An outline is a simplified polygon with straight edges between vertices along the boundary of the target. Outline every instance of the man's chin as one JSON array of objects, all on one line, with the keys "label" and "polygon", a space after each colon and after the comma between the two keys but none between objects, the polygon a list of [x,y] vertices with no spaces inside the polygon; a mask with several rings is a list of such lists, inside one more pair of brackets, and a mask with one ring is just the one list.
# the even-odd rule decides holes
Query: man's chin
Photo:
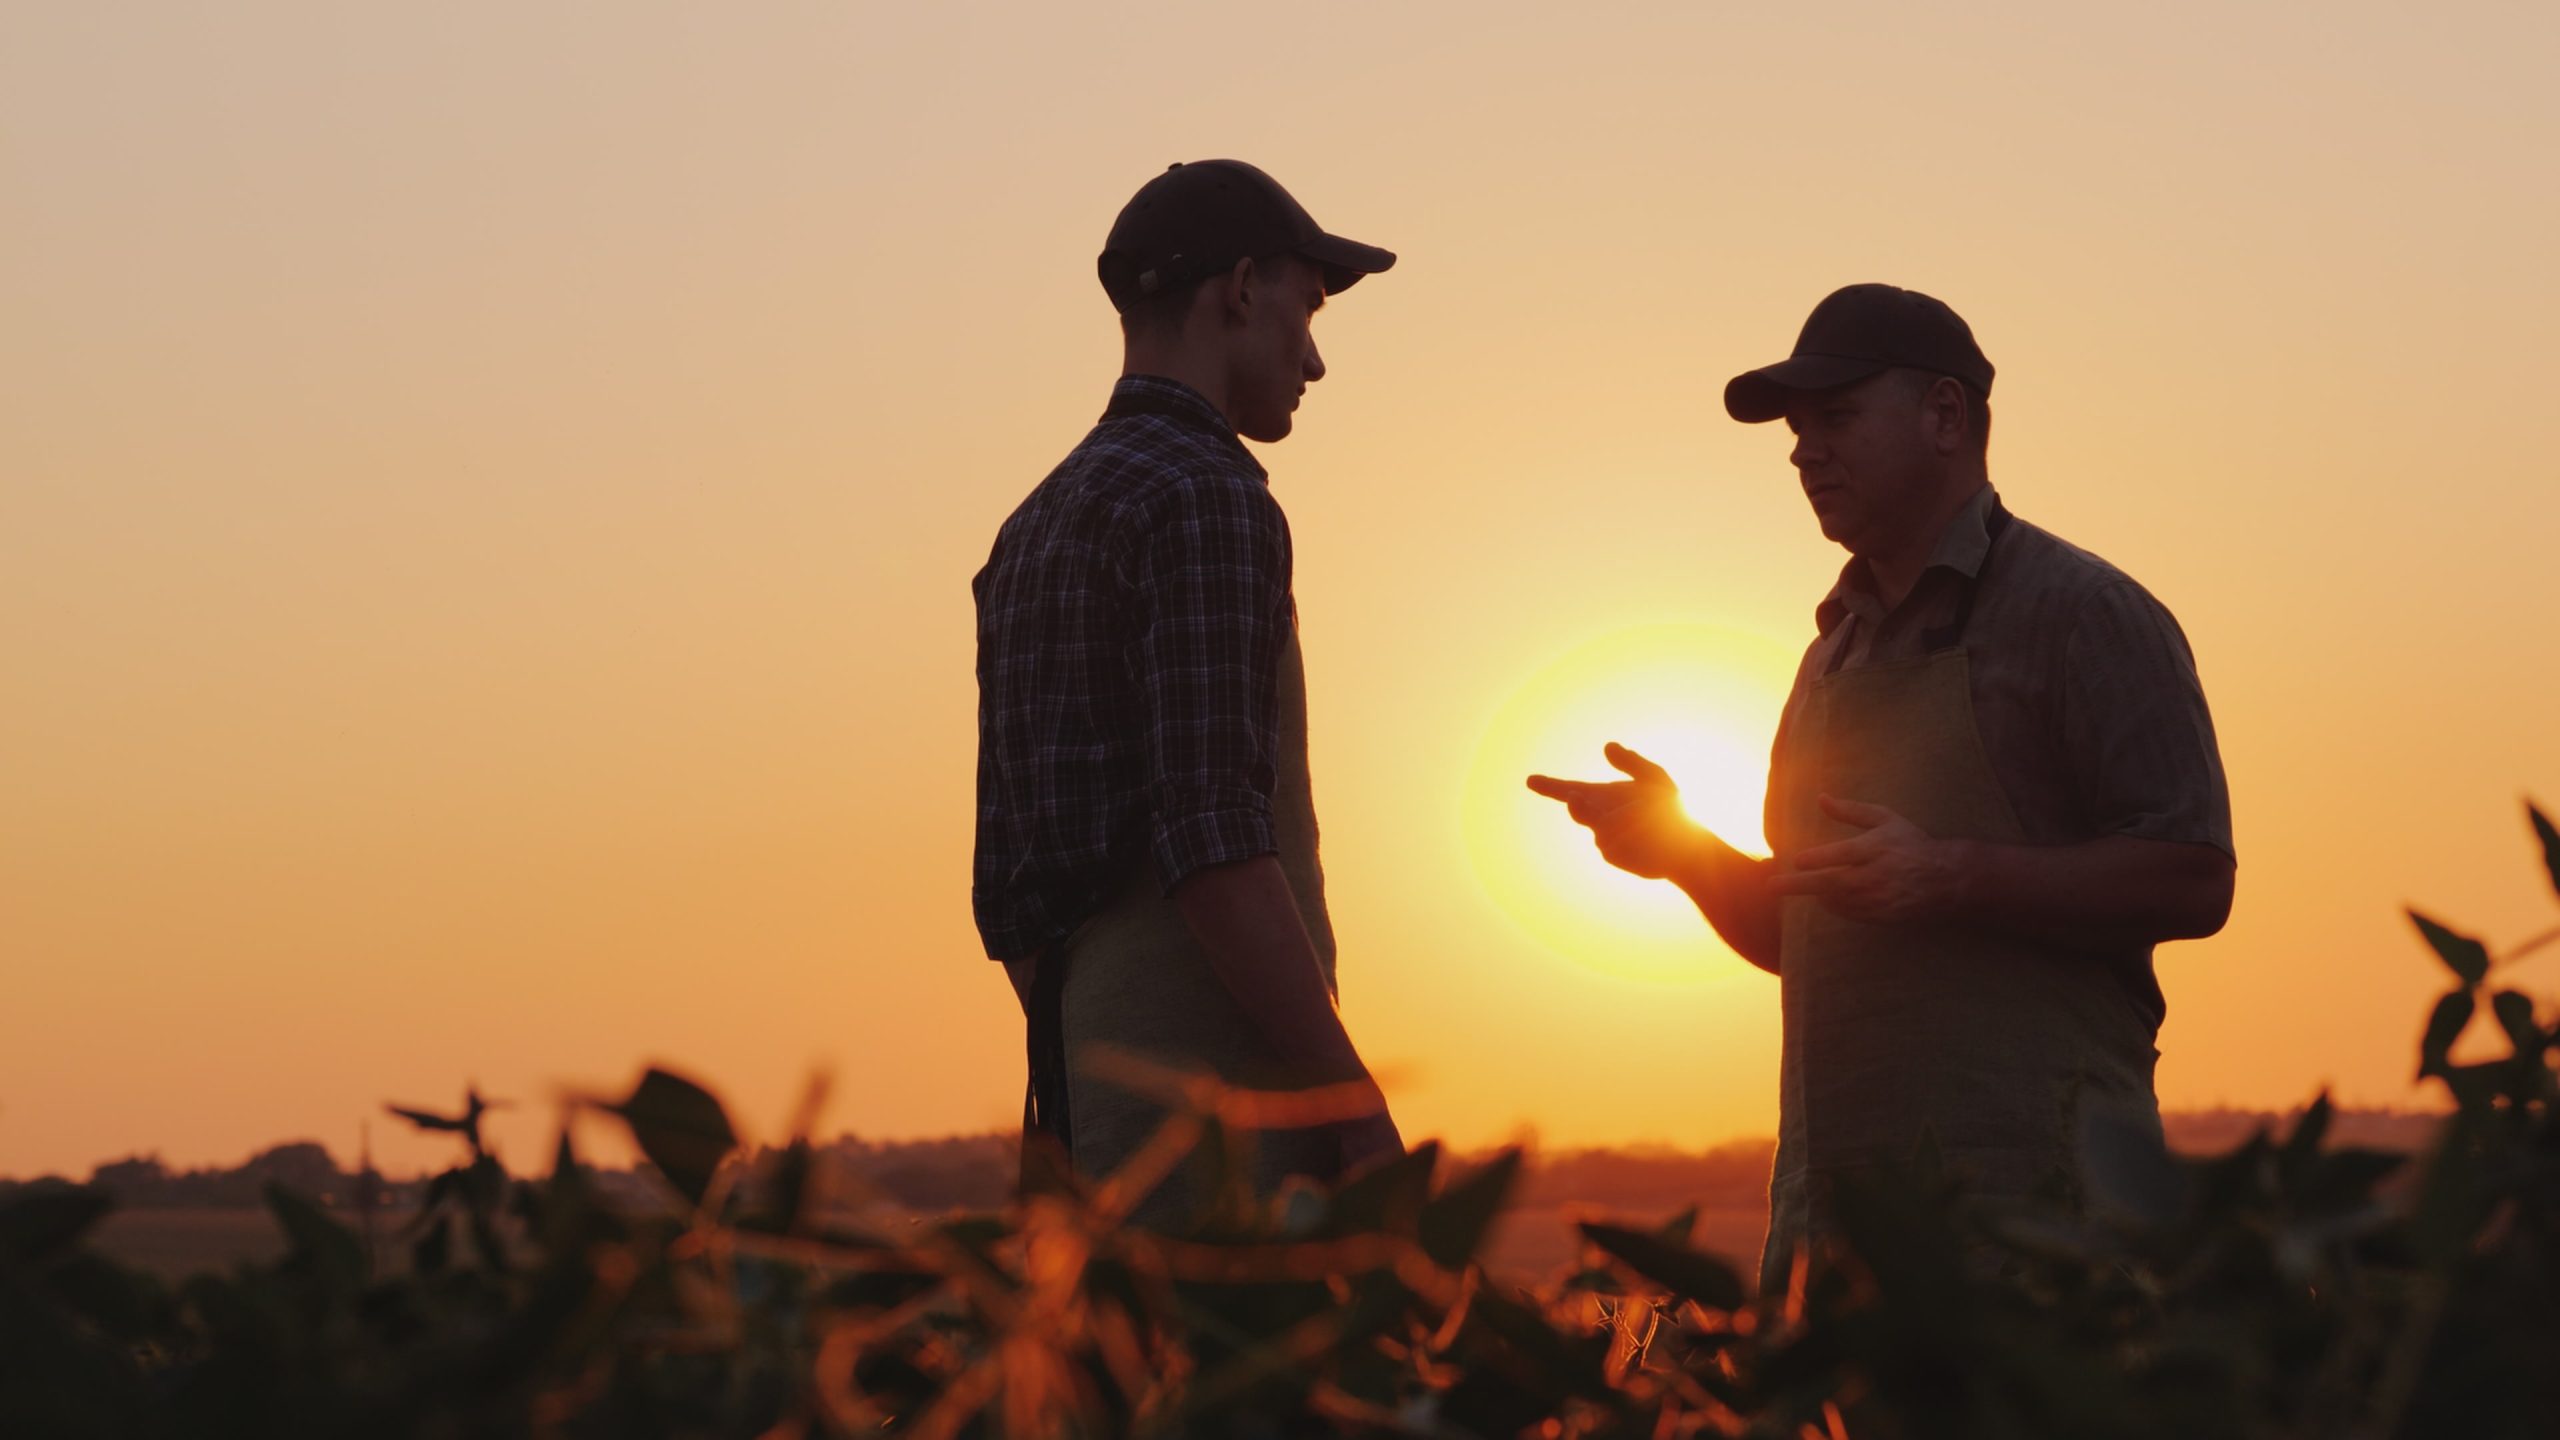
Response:
[{"label": "man's chin", "polygon": [[1238,433],[1247,439],[1263,443],[1272,443],[1286,438],[1293,429],[1294,417],[1286,412],[1274,418],[1260,419],[1246,422],[1238,426]]}]

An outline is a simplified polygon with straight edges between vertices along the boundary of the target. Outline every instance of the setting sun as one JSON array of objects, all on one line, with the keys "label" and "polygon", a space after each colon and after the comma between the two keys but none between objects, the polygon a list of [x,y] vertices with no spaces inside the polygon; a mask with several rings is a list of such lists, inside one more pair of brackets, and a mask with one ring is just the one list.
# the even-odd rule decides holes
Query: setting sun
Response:
[{"label": "setting sun", "polygon": [[1609,868],[1559,805],[1525,790],[1522,777],[1534,772],[1586,779],[1617,779],[1601,752],[1613,740],[1663,765],[1680,787],[1684,808],[1691,817],[1747,853],[1766,853],[1760,823],[1768,747],[1794,662],[1783,646],[1759,636],[1707,625],[1656,625],[1617,631],[1586,643],[1531,673],[1492,717],[1476,750],[1466,792],[1466,843],[1477,877],[1506,914],[1557,955],[1622,978],[1695,986],[1730,978],[1745,969],[1675,888]]}]

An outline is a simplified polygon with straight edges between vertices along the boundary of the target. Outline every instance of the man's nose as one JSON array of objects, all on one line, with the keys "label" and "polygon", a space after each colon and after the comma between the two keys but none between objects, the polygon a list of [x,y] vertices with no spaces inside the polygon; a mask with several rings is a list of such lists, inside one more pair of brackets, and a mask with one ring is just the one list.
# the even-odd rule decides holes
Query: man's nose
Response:
[{"label": "man's nose", "polygon": [[1306,350],[1303,368],[1303,379],[1310,384],[1322,379],[1327,371],[1315,344],[1311,339]]},{"label": "man's nose", "polygon": [[1818,448],[1808,433],[1798,433],[1789,456],[1790,463],[1801,471],[1818,460]]}]

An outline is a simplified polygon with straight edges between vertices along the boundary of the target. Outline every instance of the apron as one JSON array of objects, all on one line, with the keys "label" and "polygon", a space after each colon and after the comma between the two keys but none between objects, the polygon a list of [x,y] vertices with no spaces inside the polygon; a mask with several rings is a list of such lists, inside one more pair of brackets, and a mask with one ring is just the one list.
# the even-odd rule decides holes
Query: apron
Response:
[{"label": "apron", "polygon": [[[1114,899],[1051,953],[1064,964],[1042,964],[1042,980],[1056,987],[1053,1064],[1064,1079],[1059,1094],[1063,1116],[1042,1116],[1044,1129],[1062,1136],[1077,1171],[1096,1178],[1110,1174],[1138,1150],[1169,1116],[1164,1107],[1089,1073],[1083,1059],[1093,1046],[1107,1046],[1243,1088],[1288,1090],[1322,1079],[1284,1065],[1217,976],[1174,902],[1163,895],[1151,865],[1142,859],[1123,880]],[[1278,673],[1279,730],[1272,801],[1275,844],[1330,992],[1335,990],[1335,943],[1325,903],[1307,755],[1306,704],[1302,657],[1293,625]],[[1255,1191],[1268,1195],[1290,1174],[1330,1181],[1343,1168],[1337,1131],[1321,1128],[1260,1131],[1248,1137]],[[1141,1202],[1130,1218],[1152,1228],[1176,1228],[1192,1218],[1206,1198],[1210,1157],[1202,1152]],[[1040,1026],[1034,1017],[1034,1087],[1039,1088]]]},{"label": "apron", "polygon": [[[2060,945],[1968,926],[1868,926],[1836,915],[1810,896],[1788,896],[1781,911],[1782,1054],[1780,1134],[1770,1189],[1771,1224],[1761,1266],[1764,1294],[1785,1286],[1793,1251],[1828,1228],[1826,1188],[1836,1176],[1910,1159],[1925,1130],[1971,1193],[2001,1205],[2054,1189],[2076,1209],[2077,1113],[2094,1103],[2120,1107],[2156,1123],[2154,1028],[2105,961]],[[1782,857],[1856,832],[1821,813],[1820,794],[1884,805],[1932,835],[2020,845],[2027,839],[1992,768],[1975,722],[1964,629],[2011,517],[1994,507],[1991,550],[1951,624],[1928,634],[1928,655],[1841,670],[1846,637],[1828,672],[1810,685],[1787,751],[1773,766],[1773,851]]]}]

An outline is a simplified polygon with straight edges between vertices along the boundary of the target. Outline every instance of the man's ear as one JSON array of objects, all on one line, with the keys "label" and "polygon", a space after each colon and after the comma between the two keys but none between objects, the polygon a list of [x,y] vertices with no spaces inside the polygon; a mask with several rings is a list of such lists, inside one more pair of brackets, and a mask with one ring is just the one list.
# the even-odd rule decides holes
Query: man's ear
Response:
[{"label": "man's ear", "polygon": [[1252,258],[1240,259],[1217,283],[1222,315],[1231,323],[1242,323],[1249,318],[1265,277],[1260,275]]},{"label": "man's ear", "polygon": [[1961,383],[1952,377],[1940,376],[1931,383],[1922,398],[1921,410],[1927,435],[1937,454],[1952,456],[1965,448],[1966,405]]}]

